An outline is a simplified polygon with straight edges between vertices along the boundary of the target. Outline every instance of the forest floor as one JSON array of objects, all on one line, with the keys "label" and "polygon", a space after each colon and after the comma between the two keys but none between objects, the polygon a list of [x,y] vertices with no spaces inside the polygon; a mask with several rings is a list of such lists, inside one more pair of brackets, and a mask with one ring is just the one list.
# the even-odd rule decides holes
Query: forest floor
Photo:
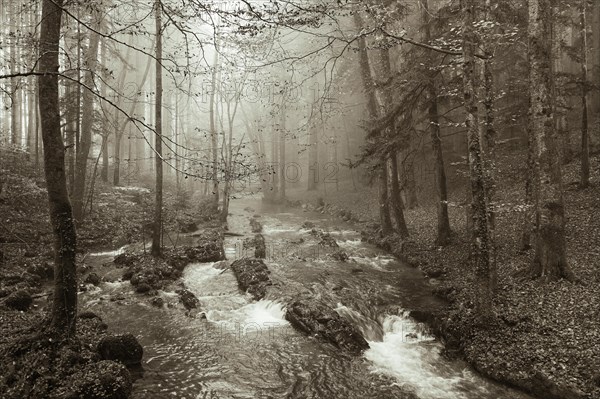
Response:
[{"label": "forest floor", "polygon": [[[53,271],[53,239],[49,221],[44,176],[27,169],[14,171],[0,166],[2,188],[0,192],[0,302],[0,398],[90,397],[125,398],[131,391],[131,379],[128,372],[121,364],[101,359],[97,347],[100,341],[111,334],[108,325],[97,316],[86,311],[78,316],[76,337],[59,342],[39,335],[41,326],[47,321]],[[111,187],[100,182],[96,187],[95,201],[83,224],[77,227],[78,239],[77,249],[78,277],[80,290],[85,290],[89,284],[96,285],[106,277],[98,270],[92,270],[86,259],[90,252],[116,249],[125,245],[147,241],[152,229],[153,197],[149,189],[141,188]],[[165,193],[165,246],[171,248],[187,233],[196,232],[201,225],[216,226],[204,204],[185,193],[171,195]],[[150,260],[138,253],[138,262],[155,262],[147,270],[163,272],[164,266],[177,271],[181,269],[180,263],[190,256],[204,256],[203,249],[213,249],[212,245],[205,248],[178,251],[170,249],[164,262]],[[137,271],[135,261],[117,270],[118,277],[125,273],[133,274]],[[149,273],[139,274],[136,279],[149,278],[148,282],[158,284]],[[181,298],[185,308],[193,298]],[[132,289],[138,291],[140,280],[137,287],[132,281]],[[181,274],[175,272],[171,274],[175,278]],[[210,236],[211,244],[216,241]],[[201,237],[194,240],[200,243]]]},{"label": "forest floor", "polygon": [[[497,198],[500,208],[497,217],[497,244],[499,282],[494,301],[495,320],[485,327],[477,326],[473,318],[474,274],[468,260],[470,250],[466,229],[464,201],[465,185],[452,187],[449,210],[453,236],[451,244],[443,248],[435,245],[437,219],[435,205],[430,201],[405,213],[411,238],[403,243],[399,237],[375,240],[380,245],[420,268],[433,286],[433,292],[449,302],[447,311],[428,320],[445,340],[448,353],[460,354],[483,375],[520,388],[543,399],[600,398],[600,261],[600,180],[598,176],[599,156],[593,159],[592,185],[585,189],[578,188],[579,162],[573,162],[564,167],[565,198],[567,213],[567,243],[569,264],[577,278],[577,282],[559,281],[546,283],[522,277],[531,265],[533,251],[521,251],[521,233],[526,218],[523,211],[525,164],[524,155],[500,154],[498,165],[511,165],[500,171]],[[365,236],[378,236],[371,231],[377,226],[377,193],[374,187],[356,191],[352,190],[324,193],[288,190],[290,200],[310,204],[312,208],[348,219],[348,210],[362,229],[371,232]]]}]

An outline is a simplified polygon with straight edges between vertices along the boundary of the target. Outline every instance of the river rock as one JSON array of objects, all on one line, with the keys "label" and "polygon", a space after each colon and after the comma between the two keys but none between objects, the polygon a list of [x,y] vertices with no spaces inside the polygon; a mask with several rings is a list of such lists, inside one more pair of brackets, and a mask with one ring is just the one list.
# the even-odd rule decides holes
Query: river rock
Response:
[{"label": "river rock", "polygon": [[256,234],[255,239],[254,237],[255,250],[254,254],[255,258],[260,259],[265,259],[266,255],[266,245],[264,237],[260,234]]},{"label": "river rock", "polygon": [[164,299],[160,297],[155,297],[150,300],[151,305],[158,308],[162,308],[164,305]]},{"label": "river rock", "polygon": [[97,350],[103,360],[111,360],[118,361],[126,365],[136,365],[140,364],[143,356],[143,348],[133,334],[125,334],[123,335],[108,335],[102,338],[98,344]]},{"label": "river rock", "polygon": [[44,262],[32,264],[27,269],[28,273],[36,275],[43,279],[48,280],[52,279],[54,275],[54,265],[50,262],[44,261]]},{"label": "river rock", "polygon": [[117,265],[124,266],[130,266],[140,259],[140,256],[138,255],[128,253],[124,253],[119,255],[118,255],[113,259],[113,263]]},{"label": "river rock", "polygon": [[90,273],[86,278],[84,281],[85,284],[90,284],[96,286],[100,285],[101,281],[101,278],[95,273]]},{"label": "river rock", "polygon": [[185,249],[185,254],[188,262],[192,262],[203,263],[220,261],[225,259],[225,257],[222,238],[216,240],[209,240],[201,242],[195,247],[190,247]]},{"label": "river rock", "polygon": [[349,257],[345,251],[341,250],[337,250],[333,252],[329,254],[328,253],[328,257],[340,262],[344,262],[348,261]]},{"label": "river rock", "polygon": [[132,389],[132,380],[129,372],[126,367],[119,363],[112,361],[104,360],[99,362],[89,364],[71,376],[67,384],[69,386],[67,394],[60,396],[66,399],[77,399],[81,398],[90,399],[126,399],[131,395]]},{"label": "river rock", "polygon": [[250,221],[251,231],[254,233],[261,233],[263,228],[262,224],[255,219],[256,218],[251,218]]},{"label": "river rock", "polygon": [[320,236],[319,234],[320,242],[319,240],[319,245],[334,248],[338,248],[339,246],[336,241],[329,233],[325,233],[321,232]]},{"label": "river rock", "polygon": [[147,293],[153,290],[152,289],[152,288],[148,283],[142,282],[135,287],[135,292],[138,293]]},{"label": "river rock", "polygon": [[231,267],[238,282],[240,289],[251,294],[255,300],[260,300],[266,295],[267,287],[271,285],[270,272],[264,262],[260,259],[242,258],[232,263]]},{"label": "river rock", "polygon": [[26,311],[29,309],[33,302],[33,298],[31,296],[27,291],[23,290],[19,290],[9,294],[4,301],[5,306],[13,310]]},{"label": "river rock", "polygon": [[302,224],[302,228],[307,229],[312,229],[316,226],[315,225],[313,222],[310,221],[306,221]]},{"label": "river rock", "polygon": [[190,233],[192,233],[198,230],[198,226],[196,222],[192,221],[178,220],[179,230],[180,232],[185,234]]},{"label": "river rock", "polygon": [[288,304],[285,317],[295,328],[310,335],[316,335],[334,344],[340,348],[348,351],[354,354],[359,354],[370,347],[357,328],[348,321],[326,305],[313,300],[299,300]]},{"label": "river rock", "polygon": [[195,309],[199,307],[200,303],[196,296],[190,291],[184,288],[176,291],[180,298],[180,301],[184,306],[187,310]]}]

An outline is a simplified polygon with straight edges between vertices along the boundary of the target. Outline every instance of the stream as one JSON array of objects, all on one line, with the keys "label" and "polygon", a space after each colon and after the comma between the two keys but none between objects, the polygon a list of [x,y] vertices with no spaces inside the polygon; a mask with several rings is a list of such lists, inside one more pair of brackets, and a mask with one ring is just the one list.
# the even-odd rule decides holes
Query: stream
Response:
[{"label": "stream", "polygon": [[[251,237],[249,219],[258,213],[267,245],[267,263],[274,283],[265,299],[256,302],[238,290],[236,280],[231,271],[215,268],[213,263],[189,264],[184,271],[184,284],[199,298],[202,308],[188,316],[182,309],[152,307],[146,296],[135,294],[129,282],[102,283],[99,288],[89,290],[80,296],[81,310],[91,310],[107,321],[113,333],[130,332],[137,336],[144,349],[143,370],[135,371],[134,398],[188,398],[192,399],[293,398],[353,399],[374,398],[465,399],[524,399],[528,396],[481,377],[461,361],[451,361],[441,356],[441,344],[409,316],[407,309],[435,309],[444,305],[431,295],[427,282],[419,271],[409,267],[360,240],[360,234],[346,223],[323,214],[263,206],[259,199],[232,200],[228,230]],[[371,346],[361,357],[350,356],[332,345],[294,330],[284,318],[286,301],[300,294],[309,295],[325,302],[358,327]],[[330,234],[351,258],[346,262],[335,261],[315,245],[309,230],[301,227],[306,220]],[[227,258],[232,260],[243,255],[242,237],[227,237],[225,243]],[[93,266],[111,261],[121,250],[92,254],[86,262]],[[172,292],[159,292],[167,304],[177,304],[178,296]],[[110,301],[117,294],[122,300]],[[200,317],[199,311],[205,312],[206,318]]]}]

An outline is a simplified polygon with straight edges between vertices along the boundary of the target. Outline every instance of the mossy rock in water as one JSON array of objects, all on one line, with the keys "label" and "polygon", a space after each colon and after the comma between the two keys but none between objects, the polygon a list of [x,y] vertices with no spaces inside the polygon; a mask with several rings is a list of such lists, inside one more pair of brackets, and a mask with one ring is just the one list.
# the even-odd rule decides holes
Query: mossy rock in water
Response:
[{"label": "mossy rock in water", "polygon": [[85,284],[91,284],[95,286],[96,286],[100,285],[101,281],[101,279],[98,274],[92,272],[92,273],[89,274],[84,281]]},{"label": "mossy rock in water", "polygon": [[260,259],[246,258],[242,258],[232,263],[231,267],[238,282],[240,289],[252,295],[255,300],[263,299],[266,294],[268,286],[272,285],[270,277],[270,272],[264,262]]},{"label": "mossy rock in water", "polygon": [[254,233],[261,233],[263,228],[262,224],[255,219],[256,218],[251,218],[250,221],[251,231]]},{"label": "mossy rock in water", "polygon": [[184,289],[177,290],[177,294],[178,294],[180,298],[180,301],[188,311],[189,310],[195,309],[199,307],[200,303],[196,296],[190,291],[189,290],[184,288]]},{"label": "mossy rock in water", "polygon": [[98,352],[103,360],[111,360],[118,361],[126,365],[136,365],[140,364],[143,356],[143,348],[133,334],[125,334],[123,335],[109,335],[102,338],[98,344],[97,348]]},{"label": "mossy rock in water", "polygon": [[285,317],[295,328],[310,335],[315,334],[343,349],[355,354],[359,354],[370,347],[368,343],[356,327],[329,307],[314,300],[299,300],[288,304]]},{"label": "mossy rock in water", "polygon": [[104,360],[96,363],[89,364],[79,371],[69,377],[68,386],[69,384],[68,393],[59,397],[67,399],[126,399],[131,395],[132,389],[132,380],[129,372],[125,366],[113,361]]}]

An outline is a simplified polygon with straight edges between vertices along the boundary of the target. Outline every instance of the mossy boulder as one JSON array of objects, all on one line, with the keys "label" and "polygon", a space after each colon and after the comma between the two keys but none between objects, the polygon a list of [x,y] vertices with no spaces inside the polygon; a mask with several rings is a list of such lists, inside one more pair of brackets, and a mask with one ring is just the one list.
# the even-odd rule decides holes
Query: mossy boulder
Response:
[{"label": "mossy boulder", "polygon": [[124,334],[122,335],[108,335],[102,338],[98,344],[97,350],[103,360],[109,360],[118,361],[126,365],[140,365],[143,355],[143,349],[136,337],[131,334]]},{"label": "mossy boulder", "polygon": [[238,282],[240,289],[252,295],[255,300],[259,300],[265,297],[268,286],[272,285],[270,277],[270,272],[265,264],[261,259],[247,258],[242,258],[232,263],[231,267]]},{"label": "mossy boulder", "polygon": [[21,311],[27,311],[31,306],[33,302],[33,298],[27,291],[23,290],[18,290],[8,295],[4,301],[5,306],[11,309]]},{"label": "mossy boulder", "polygon": [[307,299],[305,300],[298,300],[288,304],[285,317],[295,328],[309,335],[316,335],[325,340],[353,354],[359,354],[370,347],[368,343],[356,327],[328,306],[314,300]]}]

